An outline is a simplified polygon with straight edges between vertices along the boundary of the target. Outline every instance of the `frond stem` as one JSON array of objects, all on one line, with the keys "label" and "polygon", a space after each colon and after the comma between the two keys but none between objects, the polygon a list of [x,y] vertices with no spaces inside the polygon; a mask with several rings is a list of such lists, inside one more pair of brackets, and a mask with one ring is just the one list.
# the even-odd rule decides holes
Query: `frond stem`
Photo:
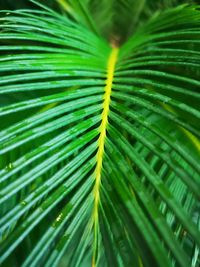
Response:
[{"label": "frond stem", "polygon": [[100,192],[101,178],[102,166],[106,136],[106,130],[108,122],[108,118],[109,110],[111,95],[113,81],[114,75],[115,67],[117,60],[119,49],[120,48],[113,47],[108,61],[107,70],[107,78],[105,88],[103,107],[103,110],[101,116],[101,124],[99,128],[100,135],[98,141],[98,150],[96,156],[97,164],[94,172],[95,182],[93,191],[94,197],[93,221],[94,231],[94,250],[92,262],[92,267],[96,267],[96,259],[97,254],[96,250],[98,242],[98,210],[100,199]]}]

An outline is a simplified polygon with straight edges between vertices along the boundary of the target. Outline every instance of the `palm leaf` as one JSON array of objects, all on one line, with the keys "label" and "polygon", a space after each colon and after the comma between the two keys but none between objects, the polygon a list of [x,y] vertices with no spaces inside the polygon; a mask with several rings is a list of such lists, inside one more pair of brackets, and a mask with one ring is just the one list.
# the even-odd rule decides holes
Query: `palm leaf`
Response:
[{"label": "palm leaf", "polygon": [[[38,3],[40,10],[30,10],[2,11],[0,21],[0,69],[1,73],[0,86],[1,99],[0,104],[0,156],[1,160],[0,181],[0,231],[1,235],[0,262],[3,266],[84,266],[122,266],[197,267],[200,262],[199,254],[200,238],[199,222],[200,150],[200,90],[199,72],[200,62],[199,38],[200,34],[200,20],[199,5],[182,5],[154,13],[158,6],[147,1],[134,2],[87,1],[58,1],[67,13],[62,15]],[[126,30],[123,34],[117,25],[121,24]],[[175,1],[169,1],[165,6],[173,6]],[[111,39],[111,47],[104,37]],[[127,20],[121,14],[127,14]]]}]

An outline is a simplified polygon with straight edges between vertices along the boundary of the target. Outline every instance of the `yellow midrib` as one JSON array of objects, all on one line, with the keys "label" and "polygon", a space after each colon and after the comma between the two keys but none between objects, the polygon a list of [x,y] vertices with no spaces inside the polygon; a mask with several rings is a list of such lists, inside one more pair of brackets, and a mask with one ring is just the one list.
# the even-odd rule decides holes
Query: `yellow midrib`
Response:
[{"label": "yellow midrib", "polygon": [[[114,47],[111,52],[108,62],[107,67],[107,76],[104,96],[103,109],[101,116],[101,124],[99,128],[100,135],[98,141],[98,150],[96,156],[97,164],[94,172],[95,182],[93,193],[94,195],[94,206],[93,213],[94,233],[94,237],[96,243],[97,236],[98,214],[98,209],[100,198],[100,190],[101,180],[102,164],[103,160],[104,150],[106,135],[106,130],[108,122],[108,118],[110,102],[113,82],[115,67],[117,60],[119,49],[115,47]],[[92,267],[96,267],[95,259],[95,255],[93,255],[92,263]]]}]

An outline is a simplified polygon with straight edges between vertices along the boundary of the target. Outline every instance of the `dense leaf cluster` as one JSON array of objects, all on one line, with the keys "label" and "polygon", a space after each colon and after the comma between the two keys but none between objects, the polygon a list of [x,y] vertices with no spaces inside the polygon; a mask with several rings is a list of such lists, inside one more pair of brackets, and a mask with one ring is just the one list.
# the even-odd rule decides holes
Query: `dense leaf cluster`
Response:
[{"label": "dense leaf cluster", "polygon": [[[38,9],[25,9],[13,11],[2,11],[0,21],[0,174],[0,262],[4,267],[17,266],[30,267],[75,266],[152,267],[198,267],[200,263],[199,251],[200,243],[200,163],[200,7],[196,5],[177,5],[177,1],[132,1],[60,0],[59,2],[63,15],[38,3]],[[95,171],[101,156],[102,161],[99,177]],[[106,131],[106,137],[101,139],[102,131]],[[104,154],[98,153],[100,145]],[[104,107],[109,103],[109,111]],[[109,96],[108,89],[112,90]]]}]

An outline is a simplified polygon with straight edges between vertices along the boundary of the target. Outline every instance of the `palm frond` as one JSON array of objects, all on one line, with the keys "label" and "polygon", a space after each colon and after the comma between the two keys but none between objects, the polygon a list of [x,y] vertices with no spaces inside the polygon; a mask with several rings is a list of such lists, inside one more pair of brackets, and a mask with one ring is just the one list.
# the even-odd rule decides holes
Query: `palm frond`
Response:
[{"label": "palm frond", "polygon": [[[0,107],[1,124],[0,129],[0,203],[1,207],[0,212],[0,263],[4,266],[43,267],[62,266],[83,266],[186,267],[197,267],[200,261],[199,253],[200,241],[199,217],[200,155],[200,81],[199,77],[200,57],[199,41],[200,31],[200,14],[198,5],[182,5],[157,13],[146,22],[147,18],[156,7],[147,1],[137,2],[132,6],[133,1],[119,1],[113,5],[113,1],[68,1],[69,7],[60,2],[69,14],[61,15],[41,4],[42,10],[16,10],[6,14],[2,10],[0,21],[0,92],[1,96]],[[125,20],[123,26],[127,29],[124,36],[114,30],[123,18],[126,13],[130,26]],[[121,41],[134,33],[121,47],[116,46],[116,35],[120,35]],[[108,34],[113,47],[104,39]],[[173,7],[174,1],[170,1],[165,5]],[[134,11],[135,17],[131,20]]]}]

